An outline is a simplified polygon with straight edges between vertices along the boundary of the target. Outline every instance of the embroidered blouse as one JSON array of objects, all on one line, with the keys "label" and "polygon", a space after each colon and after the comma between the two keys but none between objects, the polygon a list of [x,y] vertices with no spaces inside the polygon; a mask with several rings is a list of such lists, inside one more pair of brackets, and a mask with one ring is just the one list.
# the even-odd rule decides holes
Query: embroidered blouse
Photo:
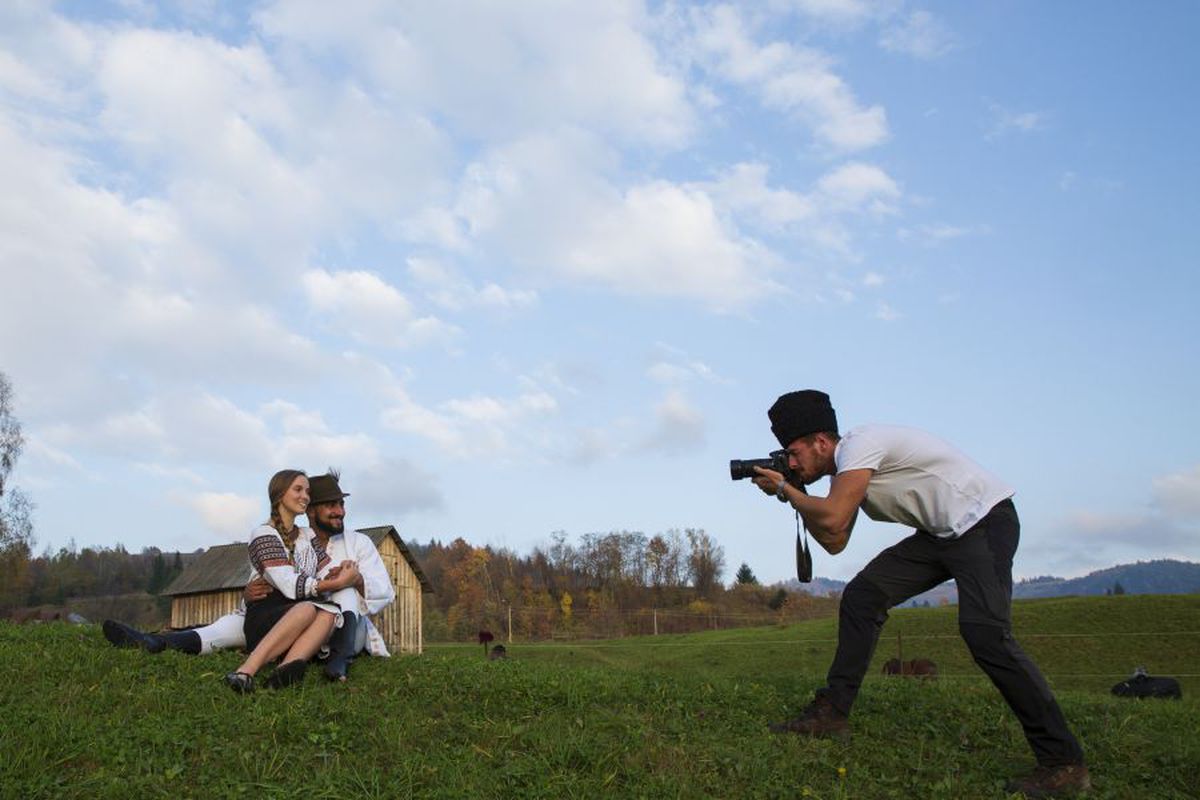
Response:
[{"label": "embroidered blouse", "polygon": [[290,555],[283,539],[273,526],[264,524],[253,530],[248,548],[253,569],[288,599],[300,599],[318,596],[317,582],[327,573],[332,564],[328,554],[315,538],[311,529],[306,527],[300,528]]}]

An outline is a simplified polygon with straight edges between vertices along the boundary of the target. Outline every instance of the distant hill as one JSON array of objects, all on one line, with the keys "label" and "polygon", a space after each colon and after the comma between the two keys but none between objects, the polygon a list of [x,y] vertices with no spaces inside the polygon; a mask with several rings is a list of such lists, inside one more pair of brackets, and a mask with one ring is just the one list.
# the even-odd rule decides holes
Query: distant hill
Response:
[{"label": "distant hill", "polygon": [[[1018,599],[1115,594],[1187,594],[1200,592],[1200,563],[1164,559],[1115,566],[1070,579],[1052,576],[1044,576],[1018,582],[1014,587],[1014,597]],[[957,602],[957,591],[953,581],[949,581],[905,603],[907,607],[928,605],[933,606]],[[817,577],[809,584],[801,584],[794,579],[783,584],[791,591],[805,591],[816,596],[823,596],[844,590],[845,582]]]},{"label": "distant hill", "polygon": [[1082,577],[1071,579],[1051,577],[1036,578],[1018,583],[1014,588],[1014,596],[1022,598],[1038,598],[1071,595],[1140,594],[1186,594],[1200,592],[1200,564],[1173,560],[1156,560],[1116,566],[1090,573]]}]

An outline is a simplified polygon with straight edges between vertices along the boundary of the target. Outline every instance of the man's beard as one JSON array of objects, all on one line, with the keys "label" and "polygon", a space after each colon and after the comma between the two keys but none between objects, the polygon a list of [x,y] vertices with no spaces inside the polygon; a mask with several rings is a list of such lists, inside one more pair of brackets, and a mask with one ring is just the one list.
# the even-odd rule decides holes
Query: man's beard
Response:
[{"label": "man's beard", "polygon": [[333,521],[327,522],[317,519],[312,521],[314,528],[328,536],[342,534],[344,531],[344,523],[341,519],[336,521],[336,528]]}]

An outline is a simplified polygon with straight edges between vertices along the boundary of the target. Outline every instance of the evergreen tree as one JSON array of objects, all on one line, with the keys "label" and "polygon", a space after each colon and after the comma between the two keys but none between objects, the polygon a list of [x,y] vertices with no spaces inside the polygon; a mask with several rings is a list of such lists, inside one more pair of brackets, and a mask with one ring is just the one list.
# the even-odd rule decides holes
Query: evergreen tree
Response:
[{"label": "evergreen tree", "polygon": [[742,585],[758,585],[758,581],[748,564],[743,561],[736,574],[735,579],[737,584]]}]

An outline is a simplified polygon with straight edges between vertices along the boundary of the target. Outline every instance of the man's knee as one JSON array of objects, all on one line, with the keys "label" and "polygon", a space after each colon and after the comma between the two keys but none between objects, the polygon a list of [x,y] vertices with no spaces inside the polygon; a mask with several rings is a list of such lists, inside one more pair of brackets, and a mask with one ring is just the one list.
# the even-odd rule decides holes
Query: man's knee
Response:
[{"label": "man's knee", "polygon": [[1009,644],[1011,638],[1004,627],[997,625],[963,622],[959,622],[959,628],[960,634],[976,662],[983,660],[989,660],[993,661],[1000,657],[1011,656]]},{"label": "man's knee", "polygon": [[847,584],[843,592],[839,609],[841,614],[859,617],[886,618],[886,611],[889,605],[889,595],[869,580],[859,574]]}]

